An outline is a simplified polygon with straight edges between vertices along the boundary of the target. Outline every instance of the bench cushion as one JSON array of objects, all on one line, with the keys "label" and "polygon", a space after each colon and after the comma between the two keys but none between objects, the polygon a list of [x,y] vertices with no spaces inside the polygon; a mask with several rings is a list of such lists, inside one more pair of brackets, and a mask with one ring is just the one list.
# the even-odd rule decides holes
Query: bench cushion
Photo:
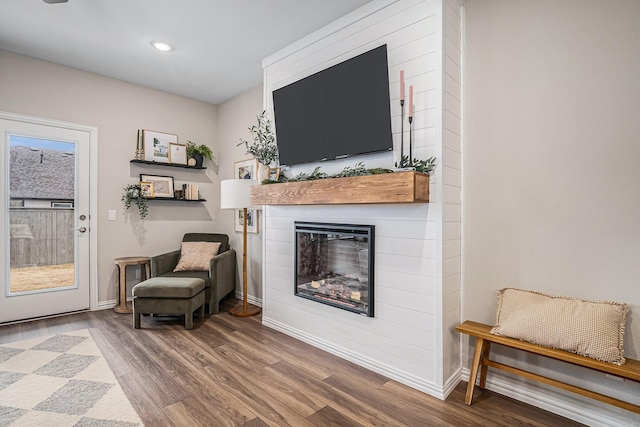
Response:
[{"label": "bench cushion", "polygon": [[511,288],[499,290],[496,324],[490,333],[518,339],[544,346],[564,350],[606,362],[621,365],[625,363],[623,348],[624,335],[628,305],[622,303],[580,300],[575,298],[552,296],[537,292]]},{"label": "bench cushion", "polygon": [[175,277],[156,277],[144,281],[134,286],[131,293],[136,297],[151,298],[192,298],[205,288],[204,280],[199,278]]}]

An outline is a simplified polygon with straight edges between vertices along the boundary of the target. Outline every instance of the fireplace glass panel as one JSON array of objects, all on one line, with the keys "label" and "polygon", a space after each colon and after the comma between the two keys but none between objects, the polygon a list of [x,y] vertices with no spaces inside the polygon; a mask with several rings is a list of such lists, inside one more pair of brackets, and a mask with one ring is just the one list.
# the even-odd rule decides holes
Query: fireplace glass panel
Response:
[{"label": "fireplace glass panel", "polygon": [[373,289],[374,225],[357,225],[295,222],[296,240],[296,260],[295,295],[373,318]]}]

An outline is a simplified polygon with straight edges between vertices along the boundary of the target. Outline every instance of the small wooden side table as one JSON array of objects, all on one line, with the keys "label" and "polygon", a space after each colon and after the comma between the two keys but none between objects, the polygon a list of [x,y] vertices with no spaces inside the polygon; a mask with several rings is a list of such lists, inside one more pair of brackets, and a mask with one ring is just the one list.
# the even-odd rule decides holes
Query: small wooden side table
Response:
[{"label": "small wooden side table", "polygon": [[150,277],[150,257],[122,257],[114,259],[114,263],[119,267],[119,279],[118,283],[119,289],[119,298],[118,305],[113,309],[117,313],[132,313],[132,308],[127,306],[126,297],[126,267],[130,265],[143,265],[144,267],[141,272],[141,281],[143,281]]}]

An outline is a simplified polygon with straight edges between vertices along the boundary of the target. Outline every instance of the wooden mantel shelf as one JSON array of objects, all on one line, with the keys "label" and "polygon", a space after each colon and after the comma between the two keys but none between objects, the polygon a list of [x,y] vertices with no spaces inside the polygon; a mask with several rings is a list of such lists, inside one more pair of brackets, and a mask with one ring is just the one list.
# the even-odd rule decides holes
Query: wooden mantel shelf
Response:
[{"label": "wooden mantel shelf", "polygon": [[429,203],[429,175],[414,171],[402,172],[342,178],[333,178],[308,181],[261,185],[256,186],[251,189],[251,203],[258,205],[319,205],[342,204],[377,204],[400,203]]}]

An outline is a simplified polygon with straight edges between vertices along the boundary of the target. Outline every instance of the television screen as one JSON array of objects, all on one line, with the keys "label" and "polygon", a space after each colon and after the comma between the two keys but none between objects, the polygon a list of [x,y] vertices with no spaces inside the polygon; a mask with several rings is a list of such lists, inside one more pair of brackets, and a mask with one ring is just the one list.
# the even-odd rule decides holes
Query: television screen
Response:
[{"label": "television screen", "polygon": [[392,150],[393,146],[391,128],[389,82],[386,44],[281,88],[273,91],[274,117],[280,164],[287,166],[333,159],[368,153]]}]

